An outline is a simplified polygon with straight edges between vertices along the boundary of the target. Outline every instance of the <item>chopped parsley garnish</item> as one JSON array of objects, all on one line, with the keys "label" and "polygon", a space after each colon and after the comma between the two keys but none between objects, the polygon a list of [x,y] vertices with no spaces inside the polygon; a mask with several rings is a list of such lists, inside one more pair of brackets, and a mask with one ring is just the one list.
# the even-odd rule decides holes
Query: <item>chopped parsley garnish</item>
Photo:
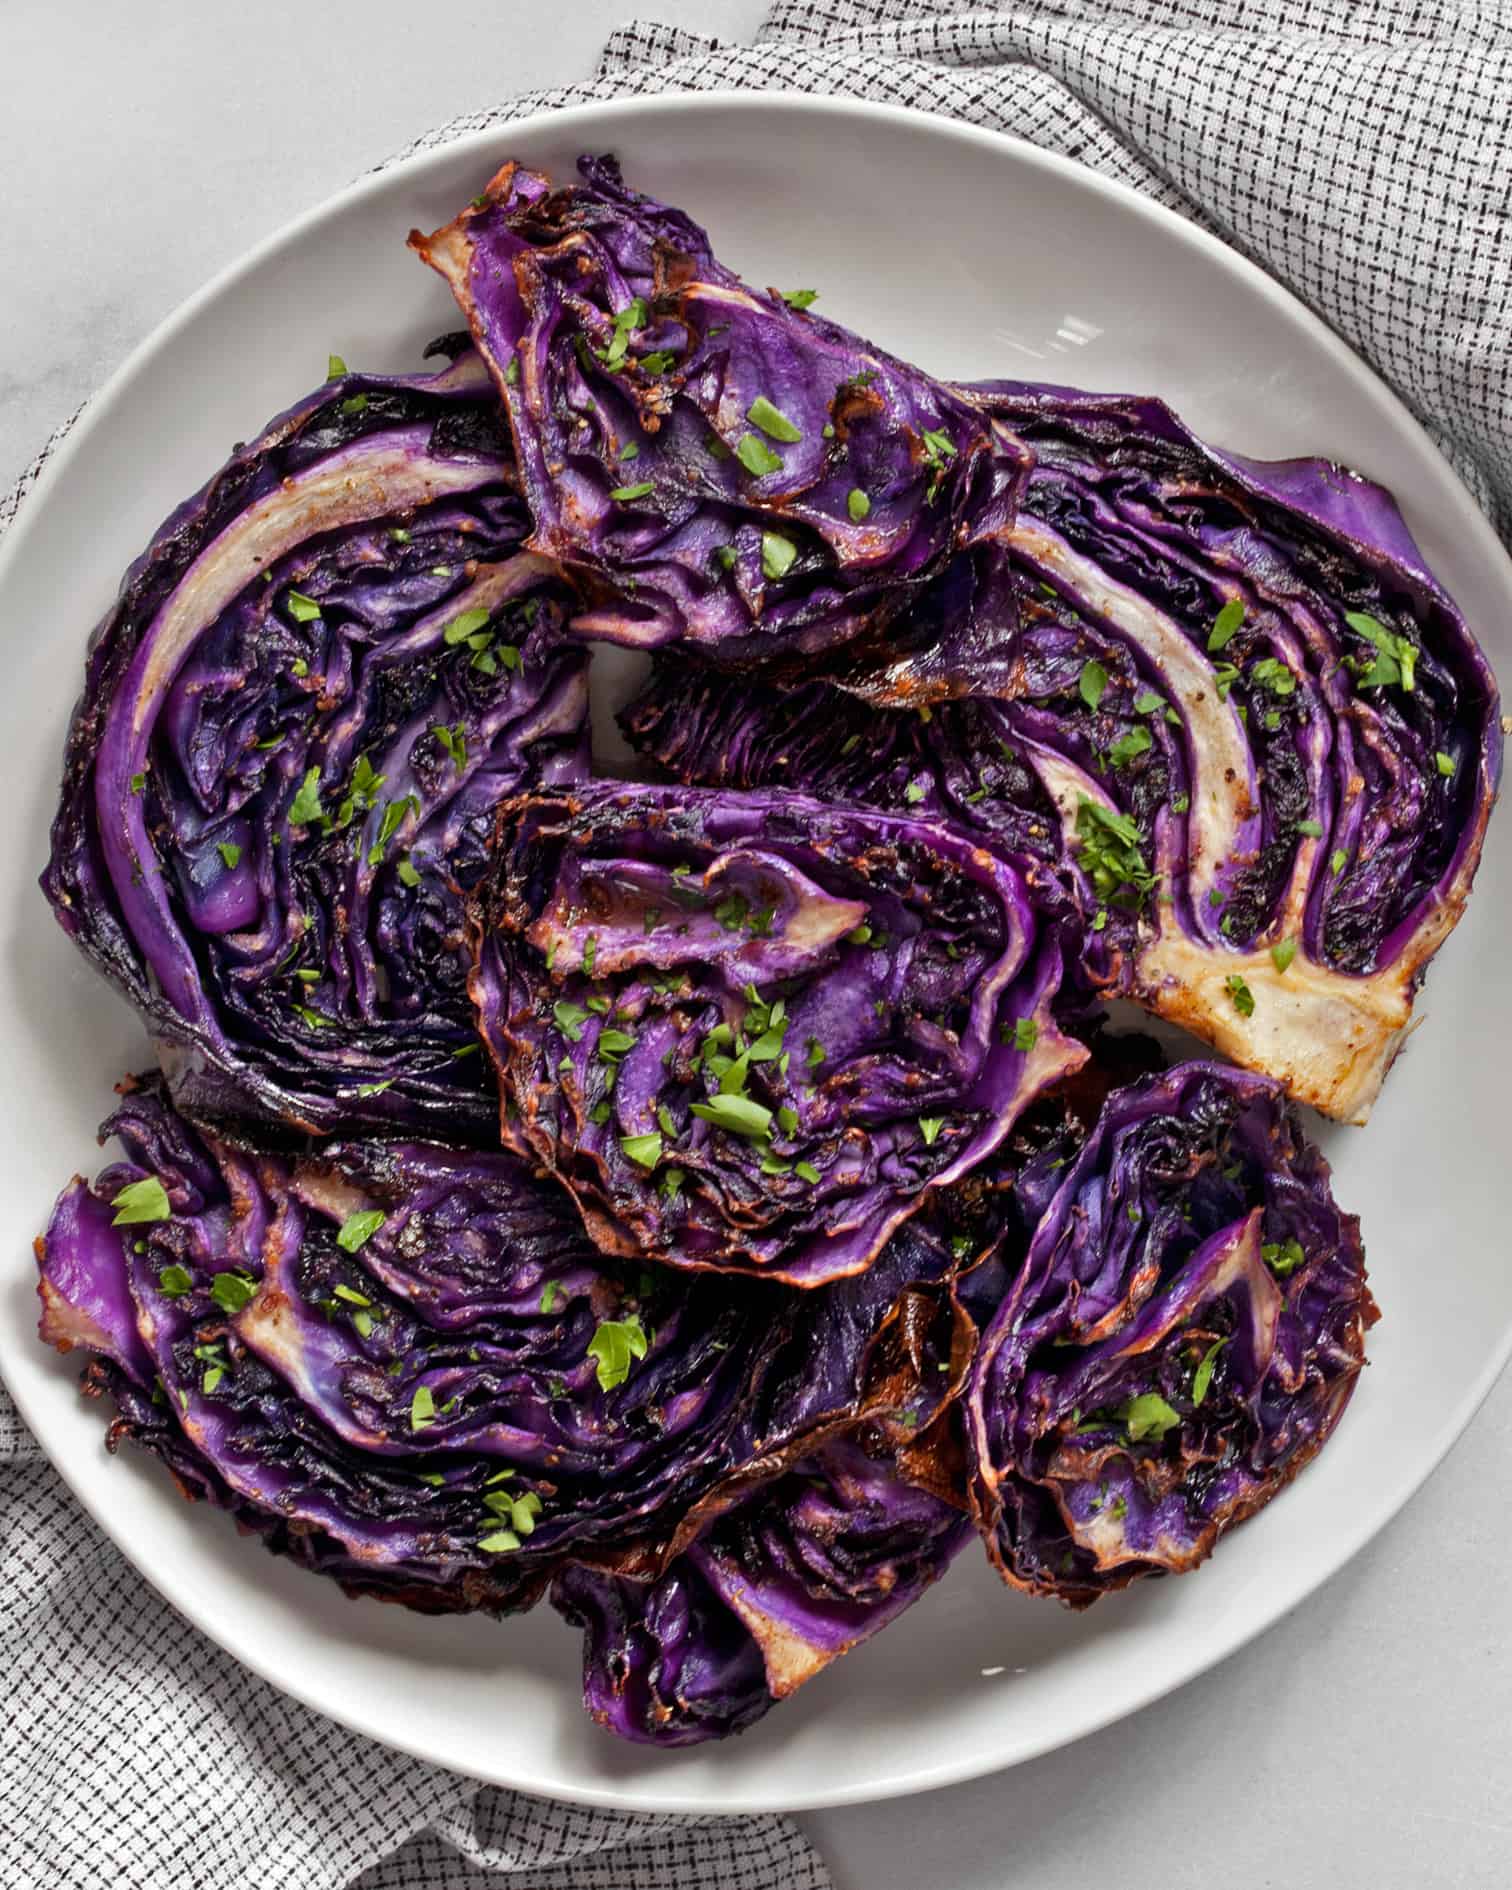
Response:
[{"label": "chopped parsley garnish", "polygon": [[347,362],[338,354],[331,352],[328,356],[328,365],[327,380],[334,380],[345,376],[348,372]]},{"label": "chopped parsley garnish", "polygon": [[413,1433],[425,1428],[434,1423],[435,1413],[434,1397],[429,1387],[423,1384],[416,1387],[412,1399],[410,1409],[410,1427]]},{"label": "chopped parsley garnish", "polygon": [[443,633],[443,640],[446,645],[453,646],[464,642],[481,631],[488,622],[491,614],[486,607],[474,607],[460,613],[448,622]]},{"label": "chopped parsley garnish", "polygon": [[580,1006],[567,1000],[558,1000],[553,1007],[553,1014],[558,1029],[573,1043],[581,1040],[583,1027],[589,1013]]},{"label": "chopped parsley garnish", "polygon": [[781,534],[770,531],[763,531],[761,538],[762,568],[765,576],[773,581],[779,579],[791,568],[797,557],[797,545]]},{"label": "chopped parsley garnish", "polygon": [[648,1133],[620,1138],[620,1148],[632,1162],[648,1170],[654,1169],[660,1160],[663,1150],[663,1138],[660,1132],[654,1131]]},{"label": "chopped parsley garnish", "polygon": [[629,1375],[633,1360],[645,1359],[648,1348],[648,1339],[638,1315],[632,1312],[620,1321],[600,1321],[588,1345],[587,1354],[595,1359],[597,1380],[602,1391],[609,1391],[624,1383]]},{"label": "chopped parsley garnish", "polygon": [[382,1093],[390,1087],[395,1079],[390,1077],[379,1082],[363,1084],[358,1086],[356,1093],[359,1098],[368,1098]]},{"label": "chopped parsley garnish", "polygon": [[1245,615],[1244,605],[1238,599],[1230,599],[1219,610],[1208,636],[1206,646],[1209,652],[1217,653],[1226,647],[1243,623]]},{"label": "chopped parsley garnish", "polygon": [[1134,703],[1135,713],[1148,714],[1156,713],[1166,708],[1165,699],[1155,691],[1145,690],[1139,694]]},{"label": "chopped parsley garnish", "polygon": [[401,883],[411,889],[420,886],[421,876],[407,854],[397,862],[396,869],[397,875]]},{"label": "chopped parsley garnish", "polygon": [[1298,944],[1295,938],[1289,937],[1276,943],[1271,949],[1271,957],[1278,973],[1284,973],[1296,955]]},{"label": "chopped parsley garnish", "polygon": [[1360,687],[1399,685],[1407,694],[1415,690],[1415,665],[1419,651],[1408,639],[1389,629],[1368,613],[1351,611],[1344,614],[1346,623],[1375,647],[1377,654],[1374,660],[1357,674]]},{"label": "chopped parsley garnish", "polygon": [[159,1290],[166,1296],[172,1298],[186,1296],[192,1289],[192,1278],[187,1269],[176,1263],[164,1267],[159,1274],[158,1281]]},{"label": "chopped parsley garnish", "polygon": [[931,476],[926,496],[932,499],[937,494],[949,462],[957,456],[957,448],[944,428],[923,431],[921,441],[924,451],[924,462],[930,468]]},{"label": "chopped parsley garnish", "polygon": [[130,777],[130,789],[133,794],[140,794],[144,791],[147,777],[145,772],[137,772]]},{"label": "chopped parsley garnish", "polygon": [[209,1289],[211,1299],[227,1316],[234,1316],[250,1302],[257,1290],[256,1283],[250,1276],[238,1270],[220,1272],[214,1276]]},{"label": "chopped parsley garnish", "polygon": [[1210,1387],[1219,1353],[1230,1343],[1230,1338],[1226,1336],[1215,1341],[1207,1350],[1197,1366],[1193,1378],[1190,1395],[1194,1407],[1201,1407]]},{"label": "chopped parsley garnish", "polygon": [[926,1146],[933,1146],[945,1121],[944,1117],[921,1117],[917,1118],[920,1131]]},{"label": "chopped parsley garnish", "polygon": [[1299,834],[1313,838],[1321,837],[1323,831],[1322,824],[1314,819],[1306,819],[1296,822],[1296,830]]},{"label": "chopped parsley garnish", "polygon": [[793,1172],[801,1179],[812,1185],[817,1185],[821,1179],[820,1171],[810,1162],[804,1160],[795,1164]]},{"label": "chopped parsley garnish", "polygon": [[1107,688],[1108,676],[1105,667],[1095,659],[1090,659],[1084,665],[1080,673],[1078,688],[1081,697],[1089,709],[1096,711]]},{"label": "chopped parsley garnish", "polygon": [[1039,1031],[1038,1021],[1031,1017],[1024,1017],[1016,1020],[1013,1027],[1013,1044],[1015,1049],[1025,1054],[1031,1051],[1037,1046]]},{"label": "chopped parsley garnish", "polygon": [[1136,725],[1125,733],[1108,752],[1109,760],[1114,767],[1122,767],[1134,758],[1152,747],[1154,739],[1144,725]]},{"label": "chopped parsley garnish", "polygon": [[654,489],[654,482],[644,481],[636,484],[623,486],[612,489],[608,496],[613,502],[631,502],[649,495]]},{"label": "chopped parsley garnish", "polygon": [[739,441],[735,450],[736,456],[745,470],[755,477],[759,478],[781,470],[782,461],[761,438],[758,434],[752,432],[744,435]]},{"label": "chopped parsley garnish", "polygon": [[868,516],[872,508],[870,497],[859,488],[852,488],[847,497],[847,511],[852,522],[859,524]]},{"label": "chopped parsley garnish", "polygon": [[1447,777],[1454,775],[1456,763],[1453,757],[1442,751],[1437,751],[1435,757],[1438,774]]},{"label": "chopped parsley garnish", "polygon": [[1158,876],[1148,871],[1139,847],[1139,830],[1133,818],[1080,796],[1076,820],[1080,864],[1090,878],[1099,901],[1128,910],[1137,910],[1158,882]]},{"label": "chopped parsley garnish", "polygon": [[904,791],[904,801],[911,805],[917,805],[925,799],[926,791],[925,787],[918,782],[914,781],[906,785]]},{"label": "chopped parsley garnish", "polygon": [[1252,680],[1267,688],[1278,697],[1288,697],[1296,691],[1296,677],[1289,667],[1277,659],[1268,657],[1255,663],[1250,672]]},{"label": "chopped parsley garnish", "polygon": [[1118,1407],[1115,1414],[1125,1426],[1130,1440],[1136,1442],[1163,1438],[1167,1432],[1181,1424],[1180,1414],[1159,1394],[1151,1392],[1134,1396]]},{"label": "chopped parsley garnish", "polygon": [[336,1236],[337,1245],[345,1252],[356,1253],[384,1224],[386,1217],[380,1209],[355,1212],[344,1221]]},{"label": "chopped parsley garnish", "polygon": [[732,1093],[721,1093],[706,1101],[693,1104],[690,1113],[729,1133],[753,1139],[761,1139],[769,1136],[773,1117],[771,1110],[747,1097]]},{"label": "chopped parsley garnish", "polygon": [[561,1291],[560,1282],[553,1280],[548,1280],[543,1288],[540,1298],[539,1307],[540,1312],[547,1315],[551,1314],[555,1308]]},{"label": "chopped parsley garnish", "polygon": [[1348,860],[1348,853],[1343,849],[1338,849],[1333,852],[1330,858],[1330,869],[1333,876],[1337,877],[1342,871]]},{"label": "chopped parsley garnish", "polygon": [[597,939],[596,934],[590,932],[585,941],[582,953],[582,967],[584,975],[590,978],[594,976],[596,959]]},{"label": "chopped parsley garnish", "polygon": [[1173,812],[1180,814],[1189,811],[1190,805],[1190,796],[1186,793],[1181,793],[1174,797],[1171,804]]},{"label": "chopped parsley garnish", "polygon": [[1294,1236],[1281,1243],[1264,1243],[1261,1247],[1261,1258],[1276,1277],[1286,1278],[1306,1263],[1306,1255],[1298,1239]]},{"label": "chopped parsley garnish", "polygon": [[1242,1016],[1247,1018],[1253,1016],[1255,1009],[1255,999],[1243,977],[1236,973],[1229,975],[1225,981],[1225,987],[1237,1012]]},{"label": "chopped parsley garnish", "polygon": [[156,1176],[150,1176],[123,1186],[112,1199],[111,1205],[116,1211],[111,1222],[114,1226],[151,1224],[170,1220],[171,1210],[164,1185]]},{"label": "chopped parsley garnish", "polygon": [[454,725],[434,725],[432,731],[459,772],[466,768],[467,752],[464,723],[459,722]]},{"label": "chopped parsley garnish", "polygon": [[310,767],[305,774],[289,811],[289,824],[297,826],[308,825],[325,818],[319,794],[320,768],[318,764]]},{"label": "chopped parsley garnish", "polygon": [[633,1034],[618,1028],[601,1029],[595,1048],[600,1060],[613,1061],[626,1054],[634,1045],[636,1040]]},{"label": "chopped parsley garnish", "polygon": [[747,410],[747,419],[770,438],[785,443],[797,442],[802,438],[801,430],[764,395],[758,395]]},{"label": "chopped parsley garnish", "polygon": [[819,291],[809,288],[798,290],[781,292],[783,300],[792,308],[802,310],[808,309],[818,297]]},{"label": "chopped parsley garnish", "polygon": [[230,842],[222,842],[217,844],[217,850],[223,862],[228,869],[233,870],[239,865],[242,849],[238,844]]},{"label": "chopped parsley garnish", "polygon": [[321,608],[318,602],[295,590],[289,590],[284,600],[290,615],[298,622],[307,622],[317,619],[321,616]]}]

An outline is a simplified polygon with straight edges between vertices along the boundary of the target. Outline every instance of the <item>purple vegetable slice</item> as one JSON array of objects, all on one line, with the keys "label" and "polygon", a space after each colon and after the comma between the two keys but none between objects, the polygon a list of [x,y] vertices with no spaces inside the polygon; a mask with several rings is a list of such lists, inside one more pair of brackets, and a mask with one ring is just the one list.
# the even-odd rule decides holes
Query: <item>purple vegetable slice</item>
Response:
[{"label": "purple vegetable slice", "polygon": [[929,1193],[964,1174],[1000,1142],[1025,1105],[1086,1058],[1051,1014],[1074,930],[1069,906],[1037,864],[912,815],[831,807],[806,796],[693,792],[609,784],[521,798],[501,827],[498,865],[481,898],[474,992],[480,1032],[500,1074],[503,1134],[572,1190],[593,1240],[607,1252],[683,1267],[747,1271],[806,1287],[864,1270]]},{"label": "purple vegetable slice", "polygon": [[589,1714],[607,1729],[638,1743],[687,1745],[741,1731],[823,1669],[896,1619],[942,1574],[973,1533],[962,1510],[904,1482],[885,1453],[871,1456],[855,1438],[837,1438],[714,1524],[655,1582],[644,1586],[573,1567],[556,1578],[552,1601],[569,1620],[584,1628],[584,1701]]},{"label": "purple vegetable slice", "polygon": [[105,1132],[120,1136],[127,1159],[64,1191],[38,1249],[43,1339],[93,1356],[88,1387],[118,1404],[112,1444],[126,1436],[160,1457],[183,1484],[357,1592],[401,1593],[433,1608],[525,1606],[567,1553],[651,1577],[700,1529],[786,1465],[858,1420],[928,1422],[945,1394],[934,1331],[954,1257],[928,1229],[904,1228],[870,1272],[824,1293],[615,1265],[589,1245],[568,1199],[509,1153],[397,1140],[345,1139],[290,1153],[244,1129],[196,1128],[172,1110],[156,1077],[129,1089]]},{"label": "purple vegetable slice", "polygon": [[1036,1222],[1024,1261],[986,1325],[964,1399],[972,1506],[992,1560],[1009,1585],[1083,1606],[1144,1575],[1187,1571],[1207,1557],[1221,1535],[1266,1504],[1322,1447],[1344,1411],[1363,1363],[1364,1331],[1375,1320],[1356,1219],[1334,1205],[1326,1160],[1302,1135],[1276,1082],[1218,1065],[1190,1063],[1112,1093],[1075,1159],[1048,1150],[1028,1164],[1018,1184]]},{"label": "purple vegetable slice", "polygon": [[706,234],[684,215],[628,188],[611,157],[582,157],[580,181],[561,185],[511,162],[450,225],[410,243],[447,280],[496,379],[509,415],[535,533],[530,543],[600,588],[574,626],[582,634],[642,647],[689,641],[730,662],[823,649],[886,625],[909,594],[939,572],[954,550],[992,528],[1012,503],[1013,467],[989,453],[991,427],[972,401],[776,293],[753,291],[712,256]]},{"label": "purple vegetable slice", "polygon": [[354,1123],[432,1124],[484,1134],[490,1112],[466,999],[462,896],[480,871],[497,801],[530,782],[573,778],[583,769],[587,671],[581,653],[556,636],[572,594],[523,543],[528,528],[486,373],[470,350],[437,375],[398,379],[344,374],[281,415],[164,523],[95,635],[67,746],[63,790],[43,887],[63,927],[148,1019],[181,1094],[201,1109],[253,1113],[324,1130]]},{"label": "purple vegetable slice", "polygon": [[[1411,1022],[1414,991],[1468,898],[1501,769],[1501,736],[1496,683],[1464,620],[1428,572],[1387,494],[1324,461],[1265,465],[1211,452],[1159,403],[1005,384],[978,392],[1034,459],[1015,518],[998,533],[1012,565],[996,619],[1010,628],[969,697],[919,703],[924,679],[906,648],[892,674],[835,675],[794,688],[657,662],[648,690],[623,718],[633,743],[684,780],[727,788],[786,786],[886,807],[906,793],[920,808],[1054,863],[1089,926],[1083,966],[1096,983],[1176,1022],[1331,1116],[1363,1122]],[[922,647],[950,640],[937,624]]]}]

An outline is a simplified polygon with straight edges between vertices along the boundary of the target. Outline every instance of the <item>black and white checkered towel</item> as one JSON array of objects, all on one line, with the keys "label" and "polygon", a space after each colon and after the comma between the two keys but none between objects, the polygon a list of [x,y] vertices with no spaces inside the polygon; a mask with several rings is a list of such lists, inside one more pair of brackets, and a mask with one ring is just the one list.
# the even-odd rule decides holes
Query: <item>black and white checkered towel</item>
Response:
[{"label": "black and white checkered towel", "polygon": [[[1034,0],[966,9],[947,0],[782,0],[752,45],[726,45],[684,30],[637,22],[613,36],[592,79],[458,119],[420,141],[419,149],[531,112],[618,95],[740,87],[834,93],[919,107],[1012,132],[1126,182],[1223,234],[1319,310],[1396,386],[1454,461],[1508,541],[1512,529],[1512,0]],[[824,1890],[829,1876],[792,1824],[778,1817],[704,1822],[573,1809],[474,1785],[346,1733],[242,1671],[149,1591],[78,1508],[0,1391],[0,1520],[5,1558],[0,1663],[7,1680],[0,1745],[0,1890],[265,1890],[501,1890],[504,1878],[526,1890]],[[0,504],[3,532],[42,460]]]}]

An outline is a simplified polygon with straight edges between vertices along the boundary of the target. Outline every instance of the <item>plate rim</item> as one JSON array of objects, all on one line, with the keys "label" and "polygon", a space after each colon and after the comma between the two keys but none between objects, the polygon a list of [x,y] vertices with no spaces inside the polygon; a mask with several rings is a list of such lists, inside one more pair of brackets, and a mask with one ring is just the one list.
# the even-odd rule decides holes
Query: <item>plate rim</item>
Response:
[{"label": "plate rim", "polygon": [[[1451,463],[1396,390],[1315,310],[1234,245],[1137,189],[1019,136],[911,106],[788,89],[723,88],[624,95],[507,118],[384,163],[286,221],[216,272],[161,320],[78,409],[63,439],[48,454],[0,542],[0,596],[51,501],[53,489],[86,445],[92,428],[135,379],[203,310],[256,272],[280,248],[393,186],[397,177],[416,177],[548,125],[563,135],[590,135],[598,121],[642,113],[678,117],[714,111],[838,117],[891,125],[1000,153],[1105,197],[1132,219],[1149,220],[1232,274],[1248,290],[1309,330],[1333,369],[1410,433],[1443,468],[1474,557],[1495,571],[1512,602],[1512,558]],[[570,1782],[536,1768],[467,1772],[353,1710],[340,1709],[321,1693],[238,1648],[192,1599],[166,1590],[135,1555],[125,1529],[86,1493],[64,1453],[55,1458],[46,1435],[45,1411],[14,1385],[4,1367],[10,1344],[37,1344],[34,1333],[18,1336],[0,1319],[0,1376],[41,1450],[83,1508],[135,1570],[172,1608],[245,1669],[297,1702],[378,1743],[465,1778],[564,1802],[605,1809],[717,1816],[829,1809],[899,1798],[981,1778],[1067,1747],[1159,1701],[1250,1644],[1332,1579],[1422,1488],[1475,1416],[1512,1355],[1512,1321],[1503,1330],[1484,1367],[1436,1428],[1418,1471],[1370,1508],[1300,1583],[1255,1607],[1236,1632],[1198,1639],[1190,1656],[1170,1663],[1152,1684],[1078,1719],[1074,1727],[1006,1738],[978,1753],[856,1783],[775,1794],[759,1791],[722,1813],[711,1808],[706,1790],[687,1791],[669,1771],[667,1789],[638,1779],[601,1784]],[[727,1796],[735,1781],[719,1781]]]}]

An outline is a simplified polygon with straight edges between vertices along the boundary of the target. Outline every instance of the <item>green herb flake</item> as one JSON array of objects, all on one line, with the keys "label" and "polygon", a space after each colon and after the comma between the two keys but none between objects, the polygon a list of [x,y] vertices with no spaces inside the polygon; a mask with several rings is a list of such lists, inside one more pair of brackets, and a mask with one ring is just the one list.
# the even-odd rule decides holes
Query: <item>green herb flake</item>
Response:
[{"label": "green herb flake", "polygon": [[345,1253],[354,1254],[384,1225],[386,1217],[382,1211],[374,1209],[355,1212],[344,1221],[336,1236],[336,1243]]},{"label": "green herb flake", "polygon": [[321,606],[307,595],[291,589],[283,600],[290,615],[295,621],[303,623],[319,619],[321,615]]},{"label": "green herb flake", "polygon": [[224,1376],[225,1368],[223,1364],[217,1362],[209,1367],[205,1372],[202,1383],[202,1390],[207,1395],[213,1393]]},{"label": "green herb flake", "polygon": [[1095,659],[1090,659],[1084,665],[1080,673],[1078,688],[1082,699],[1089,709],[1097,711],[1107,687],[1108,675],[1104,666]]},{"label": "green herb flake", "polygon": [[1454,774],[1456,765],[1454,758],[1450,755],[1442,751],[1437,751],[1435,757],[1437,771],[1441,776],[1450,777]]},{"label": "green herb flake", "polygon": [[217,844],[217,851],[228,870],[234,870],[239,864],[241,858],[242,850],[238,844],[229,842],[222,842]]},{"label": "green herb flake", "polygon": [[797,546],[782,534],[770,531],[763,531],[761,536],[762,570],[767,578],[775,581],[785,575],[797,558]]},{"label": "green herb flake", "polygon": [[163,1183],[155,1175],[124,1185],[112,1199],[111,1205],[116,1211],[111,1222],[114,1226],[155,1224],[171,1219],[171,1209]]},{"label": "green herb flake", "polygon": [[1261,1258],[1276,1277],[1287,1278],[1306,1263],[1306,1255],[1298,1239],[1293,1236],[1280,1243],[1263,1243],[1261,1247]]},{"label": "green herb flake", "polygon": [[288,818],[291,825],[298,826],[309,825],[324,818],[319,789],[320,779],[320,768],[317,763],[307,770],[290,808]]},{"label": "green herb flake", "polygon": [[1153,738],[1148,728],[1142,725],[1136,725],[1125,733],[1110,749],[1108,757],[1113,766],[1121,767],[1153,746]]},{"label": "green herb flake", "polygon": [[745,434],[738,443],[734,453],[746,471],[758,479],[781,470],[782,461],[756,432]]},{"label": "green herb flake", "polygon": [[139,795],[144,791],[147,777],[145,772],[137,772],[130,777],[130,788],[132,793]]},{"label": "green herb flake", "polygon": [[421,882],[421,876],[407,855],[398,861],[396,868],[397,875],[401,883],[407,887],[412,889],[419,886]]},{"label": "green herb flake", "polygon": [[747,411],[747,419],[770,438],[785,443],[794,443],[802,438],[801,430],[764,395],[758,395]]},{"label": "green herb flake", "polygon": [[1348,860],[1348,853],[1341,848],[1332,853],[1330,860],[1330,871],[1335,878],[1342,872]]},{"label": "green herb flake", "polygon": [[435,1417],[435,1406],[432,1391],[428,1386],[421,1384],[415,1388],[410,1407],[410,1427],[412,1432],[417,1432],[431,1425]]},{"label": "green herb flake", "polygon": [[339,409],[343,415],[350,417],[360,415],[366,408],[368,404],[368,395],[363,392],[342,401]]},{"label": "green herb flake", "polygon": [[1191,1388],[1191,1400],[1195,1408],[1203,1404],[1212,1381],[1218,1355],[1230,1342],[1230,1338],[1226,1336],[1215,1341],[1207,1350],[1195,1370]]},{"label": "green herb flake", "polygon": [[348,372],[347,364],[343,357],[335,353],[329,353],[328,358],[327,380],[334,380],[344,377]]},{"label": "green herb flake", "polygon": [[945,1120],[943,1117],[918,1117],[918,1126],[926,1146],[934,1146]]},{"label": "green herb flake", "polygon": [[166,1297],[173,1298],[183,1297],[192,1290],[193,1282],[188,1270],[179,1264],[170,1264],[162,1269],[158,1276],[158,1288]]},{"label": "green herb flake", "polygon": [[1236,973],[1229,975],[1225,982],[1225,987],[1229,994],[1235,1009],[1240,1015],[1247,1018],[1253,1016],[1255,1009],[1255,1001],[1253,995],[1243,977]]},{"label": "green herb flake", "polygon": [[1117,1408],[1115,1415],[1125,1425],[1130,1441],[1162,1440],[1167,1432],[1181,1424],[1180,1414],[1159,1394],[1154,1392],[1136,1395]]},{"label": "green herb flake", "polygon": [[1276,943],[1271,949],[1271,956],[1277,972],[1284,974],[1295,957],[1298,948],[1297,939],[1289,937]]},{"label": "green herb flake", "polygon": [[1188,812],[1190,807],[1190,796],[1186,793],[1181,793],[1174,797],[1172,803],[1172,811],[1179,814]]},{"label": "green herb flake", "polygon": [[869,516],[872,506],[869,496],[859,488],[852,488],[847,497],[847,512],[852,522],[859,524]]},{"label": "green herb flake", "polygon": [[818,297],[819,291],[809,288],[781,292],[783,300],[792,308],[802,310],[809,308]]},{"label": "green herb flake", "polygon": [[1149,892],[1158,884],[1158,876],[1147,870],[1139,844],[1139,829],[1134,819],[1081,795],[1076,816],[1076,832],[1080,845],[1078,858],[1101,902],[1127,910],[1138,910]]},{"label": "green herb flake", "polygon": [[1217,653],[1225,648],[1244,622],[1245,612],[1243,603],[1236,599],[1229,599],[1220,609],[1215,619],[1207,639],[1207,650],[1211,653]]},{"label": "green herb flake", "polygon": [[256,1283],[251,1277],[238,1270],[217,1273],[212,1280],[209,1290],[211,1300],[229,1317],[236,1315],[251,1301],[257,1290]]},{"label": "green herb flake", "polygon": [[794,1172],[798,1177],[811,1185],[817,1185],[821,1179],[820,1171],[811,1163],[805,1160],[795,1164]]},{"label": "green herb flake", "polygon": [[654,482],[644,481],[640,483],[613,488],[609,494],[610,499],[615,502],[631,502],[647,496],[654,490]]},{"label": "green herb flake", "polygon": [[634,1163],[648,1170],[654,1169],[660,1161],[663,1150],[663,1138],[659,1130],[620,1138],[620,1146],[625,1155]]},{"label": "green herb flake", "polygon": [[1038,1021],[1032,1017],[1023,1017],[1016,1020],[1013,1027],[1013,1047],[1021,1053],[1031,1052],[1037,1045],[1039,1033]]},{"label": "green herb flake", "polygon": [[557,1027],[569,1040],[575,1043],[581,1040],[583,1028],[589,1013],[580,1006],[567,1000],[559,1000],[554,1004],[553,1013]]},{"label": "green herb flake", "polygon": [[1160,712],[1167,707],[1164,697],[1153,691],[1145,690],[1138,695],[1134,704],[1135,712],[1141,714],[1151,714]]},{"label": "green herb flake", "polygon": [[607,1392],[624,1383],[629,1376],[632,1361],[646,1358],[648,1339],[638,1315],[631,1313],[621,1320],[600,1322],[588,1344],[587,1354],[596,1360],[596,1375],[601,1390]]},{"label": "green herb flake", "polygon": [[448,646],[455,646],[474,636],[488,624],[491,613],[486,607],[474,607],[460,613],[448,622],[443,632],[443,641]]},{"label": "green herb flake", "polygon": [[904,793],[905,802],[911,805],[917,805],[925,799],[926,793],[925,787],[917,782],[910,782],[905,786]]},{"label": "green herb flake", "polygon": [[720,1093],[707,1101],[693,1104],[690,1113],[726,1132],[752,1139],[762,1139],[769,1136],[773,1117],[771,1110],[747,1097],[731,1093]]},{"label": "green herb flake", "polygon": [[389,1088],[395,1079],[391,1078],[378,1082],[359,1085],[355,1093],[360,1098],[367,1098],[381,1094]]},{"label": "green herb flake", "polygon": [[1375,647],[1378,656],[1359,678],[1361,687],[1399,685],[1406,694],[1415,691],[1415,665],[1419,651],[1411,641],[1388,628],[1368,613],[1352,611],[1345,613],[1345,622]]}]

